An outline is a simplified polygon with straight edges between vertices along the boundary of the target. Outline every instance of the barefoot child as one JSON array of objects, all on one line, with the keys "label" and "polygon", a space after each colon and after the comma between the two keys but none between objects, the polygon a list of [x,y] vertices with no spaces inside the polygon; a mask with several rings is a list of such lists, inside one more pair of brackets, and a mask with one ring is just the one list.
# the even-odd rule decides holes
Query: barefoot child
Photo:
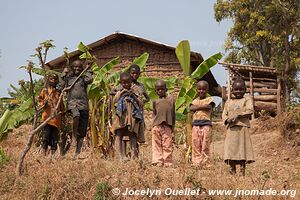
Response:
[{"label": "barefoot child", "polygon": [[167,89],[166,84],[163,80],[158,80],[155,86],[155,90],[160,99],[153,101],[153,117],[152,140],[152,165],[164,166],[163,165],[167,167],[172,166],[172,162],[173,140],[172,142],[173,134],[173,130],[175,127],[175,103],[173,99],[169,96],[167,98],[166,93]]},{"label": "barefoot child", "polygon": [[115,144],[121,160],[126,160],[125,150],[122,145],[123,136],[129,136],[131,149],[131,155],[132,159],[137,158],[137,147],[138,135],[142,126],[144,122],[142,112],[140,108],[140,103],[137,97],[131,88],[132,84],[132,79],[129,73],[123,72],[120,76],[120,82],[123,90],[118,91],[115,96],[113,100],[114,104],[117,104],[115,113],[114,113],[112,125],[112,132],[116,134]]},{"label": "barefoot child", "polygon": [[254,157],[253,152],[252,145],[249,133],[250,123],[250,118],[253,113],[253,102],[251,96],[244,97],[246,90],[246,86],[244,80],[240,79],[235,79],[232,85],[232,92],[235,98],[236,99],[229,99],[225,104],[222,116],[227,129],[224,147],[224,161],[230,165],[230,172],[235,175],[236,171],[236,165],[239,164],[241,172],[244,177],[245,171],[246,163],[254,162]]},{"label": "barefoot child", "polygon": [[[60,94],[59,90],[55,89],[58,83],[58,76],[55,74],[51,74],[47,76],[47,82],[46,87],[42,89],[39,95],[38,100],[39,105],[42,109],[43,110],[42,115],[42,121],[44,121],[51,115],[52,111],[56,106],[58,102]],[[49,145],[51,149],[51,157],[52,157],[57,149],[59,128],[60,128],[61,122],[61,114],[59,114],[59,115],[50,120],[44,127],[43,130],[42,144],[43,152],[46,157],[47,153],[47,149]],[[57,112],[60,113],[64,111],[63,103],[61,102],[59,107],[58,108]]]},{"label": "barefoot child", "polygon": [[[129,72],[132,79],[132,84],[131,89],[134,94],[135,92],[135,94],[139,100],[140,106],[140,108],[142,112],[143,115],[144,111],[144,106],[150,99],[144,86],[142,83],[138,82],[138,79],[140,75],[140,68],[138,65],[134,64],[132,64],[129,68]],[[145,123],[143,123],[140,128],[140,131],[138,135],[139,137],[138,139],[139,143],[145,143],[145,137],[144,133],[145,129]],[[124,137],[123,138],[123,143],[126,153],[126,142],[130,139],[126,136]],[[138,146],[138,151],[139,149],[139,144]]]},{"label": "barefoot child", "polygon": [[[87,88],[88,84],[92,83],[93,79],[92,72],[88,70],[86,73],[81,76],[72,88],[68,92],[67,99],[68,111],[72,112],[73,124],[72,122],[73,130],[73,136],[76,140],[76,148],[75,153],[73,159],[77,158],[81,151],[82,146],[84,138],[86,135],[89,119],[89,106],[88,101]],[[69,87],[81,73],[83,71],[84,63],[80,60],[76,60],[72,62],[71,71],[68,70],[68,68],[65,68],[62,78],[62,86],[66,85],[66,87]]]},{"label": "barefoot child", "polygon": [[211,130],[212,126],[211,117],[212,110],[215,105],[212,97],[206,97],[208,90],[209,86],[207,82],[201,79],[197,84],[197,90],[198,98],[192,101],[190,109],[193,113],[192,132],[192,161],[193,165],[197,165],[206,164],[209,159],[209,149],[211,137]]}]

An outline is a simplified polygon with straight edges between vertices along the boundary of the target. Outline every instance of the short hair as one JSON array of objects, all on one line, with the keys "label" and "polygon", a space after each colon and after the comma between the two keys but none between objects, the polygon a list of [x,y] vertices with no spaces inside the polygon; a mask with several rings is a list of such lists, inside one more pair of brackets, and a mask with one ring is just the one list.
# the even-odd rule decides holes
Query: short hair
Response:
[{"label": "short hair", "polygon": [[82,60],[78,59],[74,60],[71,64],[72,68],[75,62],[80,62],[81,65],[85,64],[84,63]]},{"label": "short hair", "polygon": [[134,69],[138,71],[139,73],[141,71],[139,66],[136,64],[132,64],[129,68],[129,72]]},{"label": "short hair", "polygon": [[209,83],[207,81],[203,80],[199,80],[197,83],[197,85],[201,83],[204,83],[207,87],[208,89],[209,87]]},{"label": "short hair", "polygon": [[239,77],[235,77],[233,80],[232,86],[233,85],[237,83],[243,83],[241,84],[246,85],[244,80],[240,77],[238,76]]},{"label": "short hair", "polygon": [[129,73],[127,72],[121,72],[120,75],[120,80],[124,78],[128,78],[131,79],[131,77]]},{"label": "short hair", "polygon": [[49,73],[48,75],[47,73],[47,79],[54,78],[52,79],[59,80],[59,78],[57,74],[53,73]]},{"label": "short hair", "polygon": [[167,88],[166,83],[164,80],[160,79],[155,83],[155,86],[159,85],[164,86],[166,87],[164,88]]}]

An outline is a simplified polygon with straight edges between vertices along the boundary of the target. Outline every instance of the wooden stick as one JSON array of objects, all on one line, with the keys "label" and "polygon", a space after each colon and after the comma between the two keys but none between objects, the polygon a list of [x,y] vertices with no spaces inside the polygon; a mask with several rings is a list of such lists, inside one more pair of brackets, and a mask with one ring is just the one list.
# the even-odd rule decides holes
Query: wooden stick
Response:
[{"label": "wooden stick", "polygon": [[228,73],[227,86],[227,99],[231,99],[231,71],[232,70],[228,69]]},{"label": "wooden stick", "polygon": [[277,95],[254,95],[254,100],[257,101],[276,101],[277,99]]},{"label": "wooden stick", "polygon": [[[254,95],[253,84],[253,76],[252,72],[249,72],[250,82],[250,94],[252,97],[252,99]],[[255,118],[254,113],[251,115],[251,119],[254,119]]]},{"label": "wooden stick", "polygon": [[[261,93],[276,94],[277,93],[277,89],[273,89],[261,88],[254,88],[254,94],[256,92]],[[250,90],[251,89],[247,88],[247,92],[250,92]]]},{"label": "wooden stick", "polygon": [[254,104],[255,110],[261,110],[272,111],[276,111],[276,108],[277,104],[273,102],[256,101],[255,102],[254,100]]},{"label": "wooden stick", "polygon": [[[262,82],[253,82],[253,78],[252,77],[253,87],[255,88],[264,87],[272,89],[276,89],[277,87],[275,83],[272,83],[268,82],[270,83]],[[251,83],[250,82],[252,81],[245,81],[247,87],[250,87]]]},{"label": "wooden stick", "polygon": [[52,111],[50,116],[41,124],[37,127],[33,127],[33,129],[29,134],[29,138],[25,147],[21,153],[19,157],[18,163],[16,169],[16,175],[19,176],[22,174],[22,168],[24,160],[26,155],[30,149],[32,145],[33,139],[35,134],[40,130],[52,119],[60,114],[62,114],[57,112],[63,98],[64,92],[66,92],[70,90],[75,84],[83,74],[91,65],[88,65],[80,74],[75,80],[69,87],[65,87],[62,91],[59,97],[59,99],[55,107]]},{"label": "wooden stick", "polygon": [[281,102],[282,104],[281,99],[281,86],[280,79],[278,76],[277,81],[277,114],[280,114],[282,111]]},{"label": "wooden stick", "polygon": [[[272,82],[276,83],[276,77],[274,78],[267,78],[257,77],[253,77],[253,80],[262,81],[268,82]],[[250,78],[248,77],[242,76],[240,77],[244,80],[250,80]]]}]

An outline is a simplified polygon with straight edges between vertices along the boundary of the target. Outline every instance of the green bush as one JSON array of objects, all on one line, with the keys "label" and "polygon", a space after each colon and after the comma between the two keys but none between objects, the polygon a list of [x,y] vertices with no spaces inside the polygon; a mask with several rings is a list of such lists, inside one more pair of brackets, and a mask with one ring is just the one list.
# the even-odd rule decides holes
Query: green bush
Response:
[{"label": "green bush", "polygon": [[111,197],[110,193],[112,188],[111,187],[108,182],[104,181],[106,182],[99,182],[96,187],[96,193],[94,199],[97,200],[107,200],[111,199]]},{"label": "green bush", "polygon": [[1,148],[0,150],[0,167],[1,167],[10,161],[11,158],[7,155],[6,154]]}]

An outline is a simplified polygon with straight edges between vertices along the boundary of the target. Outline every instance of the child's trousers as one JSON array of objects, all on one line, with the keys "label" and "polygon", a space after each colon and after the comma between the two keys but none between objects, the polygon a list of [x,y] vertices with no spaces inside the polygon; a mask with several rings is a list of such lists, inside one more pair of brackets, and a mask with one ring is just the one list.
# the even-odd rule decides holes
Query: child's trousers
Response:
[{"label": "child's trousers", "polygon": [[157,125],[152,128],[152,163],[155,164],[162,164],[166,166],[171,166],[172,164],[172,158],[173,146],[172,135],[173,137],[172,129],[170,126],[166,125]]},{"label": "child's trousers", "polygon": [[211,126],[207,125],[205,126],[193,126],[192,131],[192,163],[195,165],[203,164],[207,162],[209,159],[209,149],[211,137]]},{"label": "child's trousers", "polygon": [[47,149],[48,146],[52,147],[51,148],[51,150],[57,150],[57,146],[59,137],[58,135],[59,131],[56,127],[49,124],[46,124],[43,129],[43,133],[42,146],[43,149]]}]

